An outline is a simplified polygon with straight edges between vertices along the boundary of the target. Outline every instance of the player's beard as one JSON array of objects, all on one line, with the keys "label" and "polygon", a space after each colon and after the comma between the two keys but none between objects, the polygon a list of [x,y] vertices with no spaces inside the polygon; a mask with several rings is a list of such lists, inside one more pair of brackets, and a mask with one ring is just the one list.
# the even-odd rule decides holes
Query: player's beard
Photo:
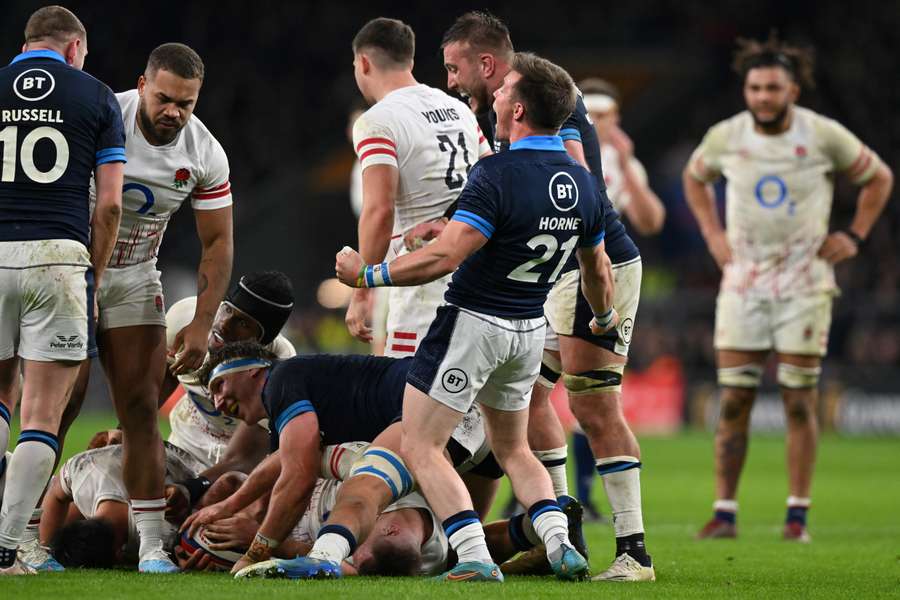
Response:
[{"label": "player's beard", "polygon": [[143,101],[140,102],[138,113],[138,117],[142,131],[148,142],[157,146],[166,145],[172,142],[177,136],[181,128],[172,129],[172,133],[159,131],[146,111]]},{"label": "player's beard", "polygon": [[750,111],[755,123],[759,128],[768,133],[777,133],[783,131],[785,123],[789,114],[790,104],[786,104],[775,116],[769,119],[765,120],[758,118],[757,113],[752,110]]}]

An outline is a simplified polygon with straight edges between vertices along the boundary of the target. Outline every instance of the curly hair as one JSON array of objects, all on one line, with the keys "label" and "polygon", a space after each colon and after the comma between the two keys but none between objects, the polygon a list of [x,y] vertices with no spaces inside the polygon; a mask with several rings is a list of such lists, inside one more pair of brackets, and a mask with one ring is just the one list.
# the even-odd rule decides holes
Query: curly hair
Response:
[{"label": "curly hair", "polygon": [[755,39],[743,38],[738,38],[732,67],[744,80],[750,69],[762,67],[781,67],[789,73],[796,83],[803,87],[811,89],[815,88],[815,81],[813,76],[814,66],[814,49],[810,47],[792,46],[780,40],[777,31],[773,30],[765,41],[761,42]]}]

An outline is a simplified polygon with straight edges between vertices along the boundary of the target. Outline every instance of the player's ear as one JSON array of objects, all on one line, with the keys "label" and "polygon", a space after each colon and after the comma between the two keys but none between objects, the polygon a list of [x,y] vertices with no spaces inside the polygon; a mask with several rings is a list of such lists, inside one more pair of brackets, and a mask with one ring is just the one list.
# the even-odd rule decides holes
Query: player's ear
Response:
[{"label": "player's ear", "polygon": [[73,65],[77,59],[79,44],[80,46],[81,40],[76,36],[66,44],[64,52],[64,57],[68,65]]},{"label": "player's ear", "polygon": [[145,75],[141,74],[138,79],[137,84],[137,89],[140,95],[142,95],[147,81]]},{"label": "player's ear", "polygon": [[493,76],[496,71],[496,62],[494,56],[489,53],[483,53],[479,55],[479,63],[485,78],[489,78]]},{"label": "player's ear", "polygon": [[789,100],[792,104],[797,101],[800,95],[800,90],[801,92],[800,86],[796,82],[792,82],[790,88],[789,96]]},{"label": "player's ear", "polygon": [[359,56],[361,63],[361,69],[364,75],[369,75],[372,68],[372,64],[367,55],[361,53]]},{"label": "player's ear", "polygon": [[514,120],[519,121],[524,120],[525,112],[525,105],[519,102],[514,102],[513,105],[512,116]]}]

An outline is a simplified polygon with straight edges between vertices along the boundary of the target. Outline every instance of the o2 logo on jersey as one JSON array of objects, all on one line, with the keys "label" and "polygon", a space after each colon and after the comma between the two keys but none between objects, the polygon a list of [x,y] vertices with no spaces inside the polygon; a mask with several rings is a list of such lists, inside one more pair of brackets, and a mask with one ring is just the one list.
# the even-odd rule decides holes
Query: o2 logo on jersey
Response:
[{"label": "o2 logo on jersey", "polygon": [[450,393],[456,393],[460,392],[468,386],[468,377],[465,372],[458,368],[451,368],[444,372],[442,379],[442,385],[445,390]]},{"label": "o2 logo on jersey", "polygon": [[43,69],[34,68],[25,71],[18,75],[14,81],[13,85],[15,94],[20,98],[26,101],[33,102],[44,99],[52,93],[55,87],[55,81],[52,75],[47,71]]},{"label": "o2 logo on jersey", "polygon": [[760,178],[755,187],[755,196],[760,205],[766,208],[773,209],[781,205],[787,199],[788,193],[786,184],[783,179],[775,175],[767,175]]},{"label": "o2 logo on jersey", "polygon": [[557,172],[550,180],[548,189],[550,198],[553,204],[559,211],[564,212],[570,211],[577,205],[579,197],[579,191],[574,179],[568,172]]}]

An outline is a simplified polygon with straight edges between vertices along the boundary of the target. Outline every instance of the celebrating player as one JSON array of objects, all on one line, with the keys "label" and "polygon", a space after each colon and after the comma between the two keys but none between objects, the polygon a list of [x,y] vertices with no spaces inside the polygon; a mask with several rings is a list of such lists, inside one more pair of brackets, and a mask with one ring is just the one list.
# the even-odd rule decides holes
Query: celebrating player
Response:
[{"label": "celebrating player", "polygon": [[[0,475],[5,468],[7,488],[0,513],[0,575],[33,574],[33,569],[17,559],[17,549],[27,523],[56,463],[60,421],[81,364],[93,347],[94,285],[102,282],[115,241],[120,218],[125,140],[120,109],[112,92],[104,84],[81,72],[87,51],[86,29],[73,13],[56,5],[34,11],[26,24],[24,51],[0,71],[0,142],[4,148],[0,180],[0,371],[0,449],[8,446],[10,414],[19,396],[20,358],[23,374],[21,433],[9,463],[2,461]],[[92,217],[89,211],[89,189],[92,172],[96,182],[96,203]]]},{"label": "celebrating player", "polygon": [[[361,164],[363,203],[359,221],[359,249],[365,261],[377,264],[385,260],[393,238],[398,239],[394,250],[403,254],[402,235],[419,224],[440,219],[465,185],[471,165],[490,150],[471,111],[462,103],[437,89],[418,83],[412,73],[415,46],[414,33],[408,25],[394,19],[378,18],[366,23],[353,40],[354,72],[358,86],[365,99],[373,106],[356,121],[353,130],[353,143]],[[446,277],[422,286],[392,289],[389,294],[385,355],[397,357],[412,356],[434,317],[448,282]],[[371,290],[361,289],[354,293],[346,318],[351,335],[370,342],[372,334],[368,322],[374,297]]]},{"label": "celebrating player", "polygon": [[[549,325],[540,377],[531,399],[529,427],[529,444],[550,473],[557,496],[567,496],[565,432],[549,400],[550,391],[562,373],[573,412],[586,433],[613,512],[616,547],[614,563],[594,579],[614,581],[640,581],[656,579],[651,560],[645,548],[640,489],[640,448],[621,411],[621,382],[634,327],[639,298],[642,266],[639,251],[624,229],[606,194],[597,134],[579,94],[575,109],[559,130],[567,152],[597,178],[605,217],[606,253],[612,262],[615,282],[614,306],[620,317],[617,328],[597,337],[587,328],[591,307],[579,289],[579,269],[571,256],[544,306]],[[507,27],[493,15],[477,11],[464,14],[446,31],[442,44],[449,88],[467,96],[474,111],[488,110],[490,94],[500,87],[514,52]],[[509,142],[493,132],[495,148],[501,149]],[[491,112],[488,120],[496,122],[496,116]]]},{"label": "celebrating player", "polygon": [[[786,45],[773,35],[766,41],[740,40],[733,67],[741,75],[747,110],[711,127],[691,158],[683,177],[685,193],[710,252],[723,273],[716,311],[715,344],[721,393],[721,413],[715,442],[716,494],[713,517],[698,534],[699,538],[736,537],[737,487],[746,454],[750,413],[768,354],[774,350],[778,359],[777,380],[782,392],[787,424],[787,459],[789,488],[783,539],[809,541],[806,523],[817,440],[817,386],[828,339],[833,298],[837,292],[833,265],[856,255],[886,203],[892,186],[892,173],[875,154],[839,123],[796,104],[802,86],[813,87],[811,51]],[[844,172],[852,182],[861,186],[856,213],[848,228],[828,233],[834,172]],[[719,221],[712,181],[726,177],[726,230]]]},{"label": "celebrating player", "polygon": [[[123,201],[124,209],[119,238],[109,264],[108,276],[98,291],[100,354],[125,438],[125,483],[130,492],[141,544],[139,568],[142,572],[174,572],[178,570],[162,550],[161,529],[166,502],[163,496],[163,448],[157,424],[157,404],[166,362],[165,309],[156,256],[169,218],[190,197],[202,249],[198,275],[198,296],[193,320],[175,335],[172,373],[178,376],[199,367],[206,352],[209,330],[230,278],[233,250],[231,197],[227,156],[219,143],[193,113],[204,77],[204,66],[198,54],[183,44],[169,43],[152,50],[144,74],[139,77],[137,89],[117,94],[124,118],[129,164],[126,169]],[[65,430],[77,414],[85,395],[90,365],[84,366],[66,416]]]}]

